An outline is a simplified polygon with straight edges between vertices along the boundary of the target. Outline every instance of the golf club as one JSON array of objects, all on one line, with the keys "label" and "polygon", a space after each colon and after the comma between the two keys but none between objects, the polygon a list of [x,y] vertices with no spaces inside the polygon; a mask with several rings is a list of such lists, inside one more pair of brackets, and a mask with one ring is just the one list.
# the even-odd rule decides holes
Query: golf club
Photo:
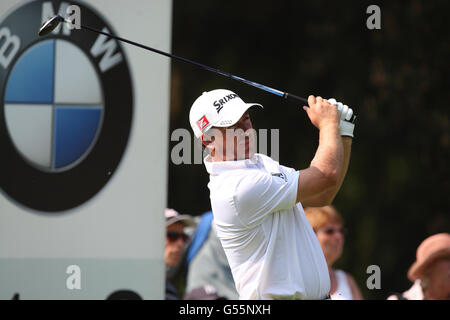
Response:
[{"label": "golf club", "polygon": [[[188,63],[198,66],[206,70],[220,74],[224,76],[252,86],[273,94],[277,95],[283,98],[301,102],[308,105],[307,99],[285,92],[239,77],[234,75],[202,64],[176,55],[171,54],[146,46],[136,42],[107,33],[97,29],[79,24],[80,28],[101,34],[117,40],[122,41],[135,46],[172,58]],[[62,22],[72,24],[72,22],[58,15],[56,15],[44,23],[39,30],[38,35],[40,36],[44,36],[50,33]],[[349,121],[354,123],[356,119],[356,115],[353,115]]]}]

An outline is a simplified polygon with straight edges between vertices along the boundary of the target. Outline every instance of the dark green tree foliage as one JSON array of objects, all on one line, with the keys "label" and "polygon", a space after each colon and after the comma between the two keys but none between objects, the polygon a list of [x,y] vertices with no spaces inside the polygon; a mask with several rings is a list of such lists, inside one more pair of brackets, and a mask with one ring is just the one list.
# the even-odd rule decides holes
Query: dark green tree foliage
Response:
[{"label": "dark green tree foliage", "polygon": [[[353,273],[366,299],[385,299],[390,291],[405,291],[411,284],[406,277],[407,270],[415,258],[415,251],[420,242],[429,235],[450,230],[449,181],[450,145],[449,114],[450,102],[449,77],[450,42],[448,38],[450,1],[235,1],[181,1],[175,0],[173,11],[173,53],[266,85],[305,97],[311,94],[329,98],[333,97],[351,106],[358,115],[350,167],[342,188],[334,203],[343,215],[349,230],[343,255],[336,266]],[[307,168],[317,146],[318,135],[300,106],[276,96],[190,65],[174,61],[172,65],[171,107],[170,133],[177,128],[189,128],[189,110],[192,103],[202,92],[218,88],[227,88],[236,92],[246,101],[262,103],[266,108],[251,115],[256,128],[280,128],[280,162],[298,169]],[[175,165],[171,162],[169,166],[168,205],[182,212],[197,215],[210,210],[208,176],[203,165]],[[381,9],[381,30],[370,30],[366,27],[367,7],[376,3]],[[366,289],[367,267],[373,264],[381,267],[381,290]],[[170,142],[170,150],[179,142]]]}]

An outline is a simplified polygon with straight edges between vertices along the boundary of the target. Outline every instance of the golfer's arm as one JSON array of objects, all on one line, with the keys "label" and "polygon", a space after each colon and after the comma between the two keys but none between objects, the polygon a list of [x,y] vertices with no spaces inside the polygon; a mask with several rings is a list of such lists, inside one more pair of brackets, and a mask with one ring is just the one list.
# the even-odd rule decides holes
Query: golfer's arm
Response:
[{"label": "golfer's arm", "polygon": [[325,190],[337,188],[341,174],[344,158],[344,153],[342,140],[339,133],[339,126],[333,123],[320,130],[319,135],[319,145],[315,155],[308,168],[300,171],[298,183],[297,198],[296,200],[304,205],[304,202],[324,192]]},{"label": "golfer's arm", "polygon": [[343,149],[343,153],[344,155],[342,165],[339,171],[338,176],[338,180],[336,185],[329,188],[318,194],[305,199],[301,202],[304,207],[316,207],[328,205],[332,203],[335,197],[340,189],[342,185],[348,169],[350,159],[352,142],[352,137],[342,137]]}]

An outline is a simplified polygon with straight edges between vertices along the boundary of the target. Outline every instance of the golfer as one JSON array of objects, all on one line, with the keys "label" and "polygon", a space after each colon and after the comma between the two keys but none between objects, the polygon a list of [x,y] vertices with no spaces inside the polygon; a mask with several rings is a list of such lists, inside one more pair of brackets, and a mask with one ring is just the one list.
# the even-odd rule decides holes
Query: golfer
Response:
[{"label": "golfer", "polygon": [[211,178],[209,184],[211,204],[217,233],[226,254],[240,299],[327,299],[330,288],[330,281],[327,264],[319,242],[303,211],[303,206],[325,206],[331,203],[342,184],[348,165],[354,125],[347,121],[353,114],[353,110],[333,99],[328,101],[320,97],[308,96],[308,106],[303,107],[312,123],[319,131],[319,145],[309,167],[300,171],[283,166],[265,155],[254,153],[254,134],[248,108],[262,105],[245,103],[237,94],[228,90],[218,89],[201,94],[193,104],[190,111],[190,123],[196,137],[200,139],[209,153],[203,161]]}]

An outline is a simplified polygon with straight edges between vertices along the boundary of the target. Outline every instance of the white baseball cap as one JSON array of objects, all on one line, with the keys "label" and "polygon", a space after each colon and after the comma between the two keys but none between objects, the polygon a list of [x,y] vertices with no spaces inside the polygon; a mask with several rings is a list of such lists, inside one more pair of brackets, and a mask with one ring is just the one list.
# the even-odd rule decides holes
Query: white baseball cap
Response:
[{"label": "white baseball cap", "polygon": [[250,107],[255,106],[263,107],[262,105],[254,103],[246,103],[236,94],[230,90],[222,89],[216,89],[208,92],[204,92],[201,96],[196,99],[191,108],[189,118],[192,129],[197,138],[201,137],[208,130],[213,127],[228,127],[234,125]]},{"label": "white baseball cap", "polygon": [[180,222],[186,227],[195,227],[196,223],[194,219],[189,215],[184,215],[178,214],[180,213],[175,210],[170,208],[166,208],[165,211],[166,227],[176,222]]}]

